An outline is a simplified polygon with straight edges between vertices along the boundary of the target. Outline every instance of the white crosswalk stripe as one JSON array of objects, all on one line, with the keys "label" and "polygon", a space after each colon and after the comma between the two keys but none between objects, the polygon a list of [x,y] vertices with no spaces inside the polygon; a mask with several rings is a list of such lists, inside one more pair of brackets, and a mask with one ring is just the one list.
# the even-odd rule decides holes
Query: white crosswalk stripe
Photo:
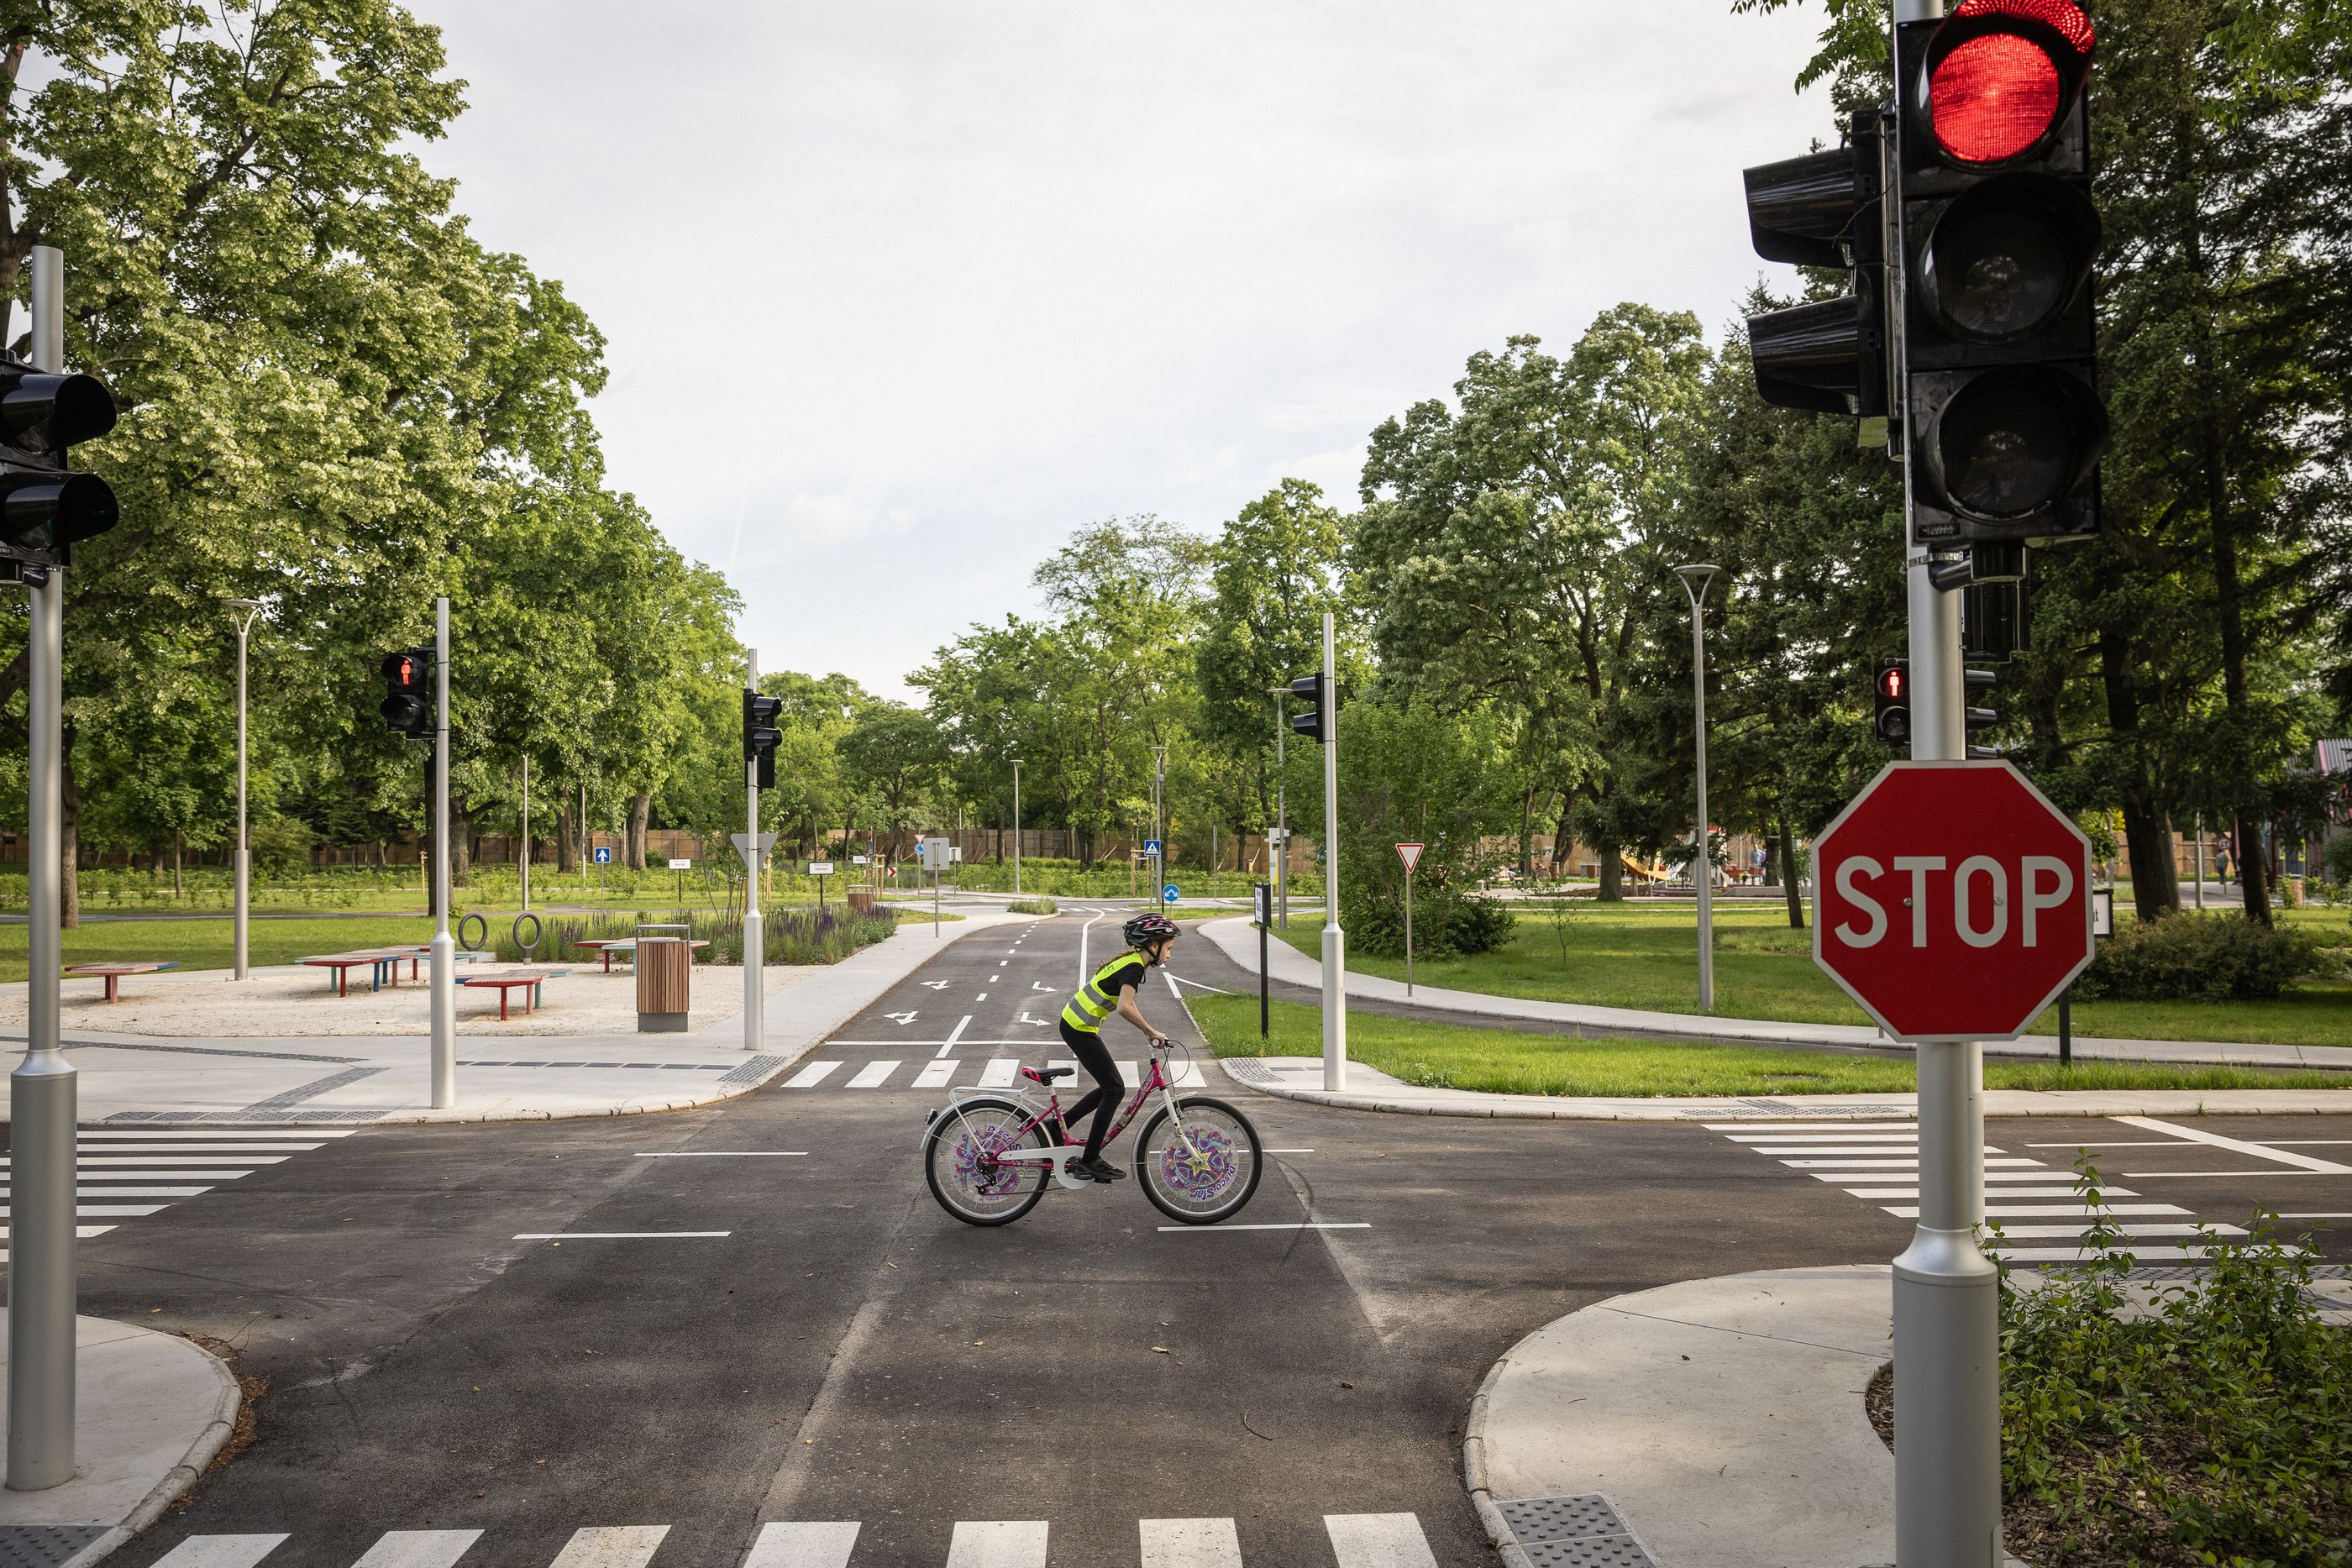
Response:
[{"label": "white crosswalk stripe", "polygon": [[867,1063],[847,1081],[846,1087],[854,1089],[871,1089],[882,1086],[901,1063],[897,1060],[877,1060]]},{"label": "white crosswalk stripe", "polygon": [[[1018,1058],[961,1059],[940,1058],[923,1063],[910,1078],[896,1077],[904,1059],[880,1059],[856,1064],[842,1059],[810,1061],[782,1082],[782,1087],[793,1090],[833,1089],[845,1090],[905,1089],[939,1090],[958,1084],[988,1089],[1005,1089],[1024,1086],[1018,1073],[1024,1062]],[[1045,1067],[1070,1069],[1071,1074],[1055,1086],[1066,1097],[1092,1088],[1092,1079],[1074,1060],[1055,1058],[1044,1062]],[[1208,1084],[1200,1063],[1186,1061],[1171,1071],[1172,1086],[1179,1090],[1204,1089]],[[1119,1061],[1116,1064],[1129,1092],[1142,1081],[1143,1065],[1136,1061]],[[855,1070],[845,1077],[835,1076],[853,1065]],[[1916,1158],[1902,1163],[1916,1168]],[[5,1184],[5,1171],[0,1171],[0,1184]]]},{"label": "white crosswalk stripe", "polygon": [[1014,1083],[1020,1063],[1017,1059],[991,1059],[979,1080],[979,1086],[992,1088],[1010,1087]]},{"label": "white crosswalk stripe", "polygon": [[952,1060],[937,1060],[924,1065],[914,1079],[913,1087],[920,1089],[930,1089],[943,1087],[950,1082],[961,1064]]},{"label": "white crosswalk stripe", "polygon": [[[2086,1257],[2081,1238],[2102,1219],[2128,1243],[2136,1260],[2189,1260],[2205,1256],[2209,1249],[2196,1245],[2141,1245],[2145,1241],[2183,1240],[2207,1234],[2220,1239],[2247,1235],[2242,1227],[2203,1223],[2187,1208],[2161,1202],[2115,1202],[2142,1196],[2126,1187],[2101,1186],[2104,1212],[2084,1202],[2071,1172],[1987,1145],[1983,1157],[1987,1220],[2000,1227],[1990,1249],[2015,1262],[2074,1261]],[[1801,1122],[1775,1124],[1748,1121],[1705,1124],[1734,1144],[1822,1181],[1836,1184],[1859,1199],[1876,1200],[1883,1212],[1898,1218],[1918,1218],[1918,1133],[1915,1124]],[[2039,1245],[2063,1239],[2074,1245]]]},{"label": "white crosswalk stripe", "polygon": [[[1276,1568],[1267,1558],[1245,1558],[1233,1517],[1191,1517],[1137,1521],[1140,1568]],[[1435,1558],[1417,1514],[1400,1512],[1320,1516],[1339,1568],[1435,1568]],[[761,1524],[740,1568],[852,1568],[863,1526],[855,1521],[775,1521]],[[352,1564],[352,1568],[455,1568],[461,1559],[529,1568],[528,1561],[492,1542],[478,1552],[484,1530],[386,1531]],[[1048,1521],[956,1521],[951,1529],[942,1568],[1046,1568],[1052,1530]],[[574,1531],[547,1568],[647,1568],[668,1536],[671,1525],[584,1526]],[[154,1568],[256,1568],[291,1538],[285,1534],[191,1535],[154,1562]]]},{"label": "white crosswalk stripe", "polygon": [[[105,1125],[78,1129],[75,1167],[77,1218],[114,1220],[151,1216],[173,1206],[170,1202],[131,1202],[134,1199],[184,1200],[213,1192],[266,1167],[280,1165],[352,1135],[352,1129],[228,1129]],[[0,1155],[0,1242],[6,1239],[11,1200],[17,1195],[12,1159]],[[78,1226],[78,1235],[85,1239],[105,1234],[119,1227],[100,1224]],[[5,1247],[0,1247],[0,1263],[7,1260]]]}]

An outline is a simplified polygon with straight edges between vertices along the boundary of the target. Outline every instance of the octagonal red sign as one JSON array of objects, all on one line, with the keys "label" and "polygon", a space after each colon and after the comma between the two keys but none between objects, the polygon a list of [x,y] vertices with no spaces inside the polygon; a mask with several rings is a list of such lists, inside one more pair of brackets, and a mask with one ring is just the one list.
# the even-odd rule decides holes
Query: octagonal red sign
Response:
[{"label": "octagonal red sign", "polygon": [[1892,1037],[1916,1042],[2015,1039],[2047,1008],[2093,956],[2092,845],[2081,831],[2012,766],[2003,761],[1899,761],[1889,764],[1819,836],[1814,846],[1814,958]]}]

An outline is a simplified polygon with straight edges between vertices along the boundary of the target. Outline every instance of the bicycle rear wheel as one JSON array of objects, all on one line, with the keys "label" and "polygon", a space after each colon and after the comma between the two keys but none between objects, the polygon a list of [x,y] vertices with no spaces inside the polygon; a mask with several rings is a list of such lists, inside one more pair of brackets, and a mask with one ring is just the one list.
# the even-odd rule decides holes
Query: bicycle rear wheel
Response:
[{"label": "bicycle rear wheel", "polygon": [[936,1200],[953,1217],[974,1226],[1001,1226],[1024,1216],[1041,1199],[1050,1177],[1049,1167],[1041,1164],[1003,1164],[993,1156],[1017,1147],[1048,1147],[1042,1126],[1021,1133],[1031,1114],[1014,1102],[998,1099],[970,1099],[940,1113],[926,1134],[924,1150],[927,1182]]},{"label": "bicycle rear wheel", "polygon": [[1135,1173],[1147,1196],[1164,1215],[1183,1224],[1212,1224],[1233,1217],[1251,1200],[1260,1179],[1262,1163],[1259,1138],[1249,1119],[1229,1103],[1203,1096],[1179,1101],[1174,1117],[1165,1104],[1144,1124],[1136,1148]]}]

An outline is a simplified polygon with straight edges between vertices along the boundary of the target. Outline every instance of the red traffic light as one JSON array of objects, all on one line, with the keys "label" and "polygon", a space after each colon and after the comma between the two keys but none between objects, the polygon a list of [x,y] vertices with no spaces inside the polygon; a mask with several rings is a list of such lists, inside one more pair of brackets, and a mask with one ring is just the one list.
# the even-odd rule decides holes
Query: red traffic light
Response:
[{"label": "red traffic light", "polygon": [[1892,701],[1901,701],[1907,694],[1907,669],[1898,664],[1885,667],[1879,673],[1878,688],[1880,696]]},{"label": "red traffic light", "polygon": [[1964,0],[1931,42],[1926,63],[1927,125],[1945,157],[1963,166],[1987,167],[2018,159],[2042,145],[2056,128],[2083,81],[2096,37],[2086,13],[2071,0]]}]

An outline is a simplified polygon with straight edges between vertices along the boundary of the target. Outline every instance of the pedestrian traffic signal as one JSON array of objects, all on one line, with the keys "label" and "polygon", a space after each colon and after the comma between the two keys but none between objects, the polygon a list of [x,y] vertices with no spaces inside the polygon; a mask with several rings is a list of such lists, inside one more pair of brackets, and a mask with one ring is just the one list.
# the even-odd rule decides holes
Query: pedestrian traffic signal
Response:
[{"label": "pedestrian traffic signal", "polygon": [[774,758],[782,737],[774,726],[784,706],[782,698],[768,696],[748,688],[743,691],[743,755],[746,761],[756,763],[755,786],[762,789],[773,788],[775,780]]},{"label": "pedestrian traffic signal", "polygon": [[1843,270],[1850,275],[1851,293],[1748,318],[1750,352],[1759,392],[1767,403],[1878,419],[1888,413],[1889,355],[1883,214],[1885,110],[1874,109],[1853,115],[1846,146],[1743,171],[1753,248],[1767,260]]},{"label": "pedestrian traffic signal", "polygon": [[1874,732],[1880,740],[1895,747],[1906,746],[1911,738],[1910,690],[1907,661],[1889,661],[1878,664],[1874,679]]},{"label": "pedestrian traffic signal", "polygon": [[2102,234],[2090,197],[2084,90],[2096,37],[2087,16],[2074,0],[1961,0],[1946,18],[1898,24],[1895,36],[1899,169],[1907,304],[1904,345],[1907,445],[1916,494],[1915,542],[1927,545],[2080,537],[2097,530],[2096,465],[2107,444],[2108,420],[2095,389],[2092,273]]},{"label": "pedestrian traffic signal", "polygon": [[1292,729],[1301,737],[1319,744],[1332,738],[1331,716],[1334,706],[1324,675],[1318,674],[1296,679],[1289,685],[1294,699],[1307,705],[1304,711],[1293,714],[1290,719]]},{"label": "pedestrian traffic signal", "polygon": [[112,393],[100,379],[87,375],[41,372],[11,357],[0,356],[0,559],[34,566],[65,566],[72,544],[111,529],[118,518],[117,498],[106,482],[94,475],[68,471],[68,447],[109,433],[118,418]]},{"label": "pedestrian traffic signal", "polygon": [[409,737],[425,737],[430,732],[430,703],[427,685],[434,657],[432,650],[413,648],[388,655],[380,666],[387,693],[379,708],[389,731]]}]

